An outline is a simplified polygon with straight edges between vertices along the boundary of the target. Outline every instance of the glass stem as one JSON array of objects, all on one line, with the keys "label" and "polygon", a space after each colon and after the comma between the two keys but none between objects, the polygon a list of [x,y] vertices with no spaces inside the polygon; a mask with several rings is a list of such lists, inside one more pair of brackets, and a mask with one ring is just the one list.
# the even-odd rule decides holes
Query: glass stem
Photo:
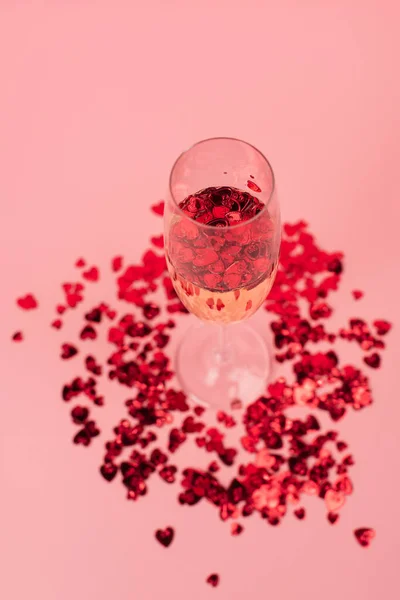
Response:
[{"label": "glass stem", "polygon": [[218,345],[217,354],[219,363],[222,364],[227,360],[226,334],[226,325],[222,324],[218,324]]}]

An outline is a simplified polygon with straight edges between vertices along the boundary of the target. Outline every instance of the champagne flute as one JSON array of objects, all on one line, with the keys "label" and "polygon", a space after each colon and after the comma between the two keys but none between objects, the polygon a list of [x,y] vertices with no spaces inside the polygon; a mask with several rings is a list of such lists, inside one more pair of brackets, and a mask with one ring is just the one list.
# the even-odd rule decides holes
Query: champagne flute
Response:
[{"label": "champagne flute", "polygon": [[243,322],[253,315],[264,302],[273,284],[278,265],[281,232],[279,206],[276,195],[274,175],[268,160],[253,146],[243,141],[231,138],[214,138],[199,142],[179,156],[171,171],[169,190],[165,208],[165,246],[168,269],[176,292],[186,308],[200,319],[200,323],[192,327],[183,339],[178,350],[176,371],[184,390],[195,402],[220,408],[228,408],[232,400],[239,399],[244,403],[252,402],[263,390],[268,377],[270,361],[266,345],[261,335]]}]

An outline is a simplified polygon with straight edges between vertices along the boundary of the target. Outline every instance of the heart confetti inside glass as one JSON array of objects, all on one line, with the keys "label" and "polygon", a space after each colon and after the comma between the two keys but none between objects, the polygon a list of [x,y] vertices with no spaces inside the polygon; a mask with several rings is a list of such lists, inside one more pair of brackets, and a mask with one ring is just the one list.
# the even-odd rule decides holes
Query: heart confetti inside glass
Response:
[{"label": "heart confetti inside glass", "polygon": [[177,374],[187,394],[196,402],[218,407],[228,407],[234,399],[240,397],[245,404],[250,402],[264,389],[269,373],[269,357],[265,341],[254,329],[242,322],[254,314],[263,303],[273,284],[277,270],[281,235],[280,216],[273,171],[268,161],[256,148],[245,142],[230,138],[214,138],[197,143],[178,158],[171,172],[169,191],[164,213],[166,261],[175,290],[186,309],[200,319],[201,323],[193,326],[182,341],[177,354]]}]

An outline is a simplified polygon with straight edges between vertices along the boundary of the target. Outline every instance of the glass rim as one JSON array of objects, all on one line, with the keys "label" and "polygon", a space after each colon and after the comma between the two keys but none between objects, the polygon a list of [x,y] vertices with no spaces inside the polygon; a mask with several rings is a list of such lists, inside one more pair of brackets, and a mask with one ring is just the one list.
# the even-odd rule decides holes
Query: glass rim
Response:
[{"label": "glass rim", "polygon": [[194,221],[198,227],[206,229],[214,228],[214,226],[198,222],[191,218],[180,208],[178,203],[172,190],[172,179],[174,171],[182,157],[195,148],[200,145],[209,142],[219,140],[238,142],[253,149],[265,162],[271,173],[272,179],[272,187],[267,201],[261,211],[252,218],[237,224],[229,225],[230,228],[238,228],[256,221],[259,218],[263,215],[268,208],[275,191],[275,177],[273,169],[269,161],[261,151],[253,145],[245,141],[238,138],[221,136],[207,138],[199,141],[191,145],[190,147],[179,154],[172,167],[169,178],[169,192],[175,206],[181,215],[190,220]]}]

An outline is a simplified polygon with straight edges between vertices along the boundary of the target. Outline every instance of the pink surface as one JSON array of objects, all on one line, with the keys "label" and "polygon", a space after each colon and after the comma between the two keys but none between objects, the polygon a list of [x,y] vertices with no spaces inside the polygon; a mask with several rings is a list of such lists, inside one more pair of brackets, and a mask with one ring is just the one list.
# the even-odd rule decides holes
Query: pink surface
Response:
[{"label": "pink surface", "polygon": [[[174,598],[277,599],[295,597],[311,600],[398,598],[399,516],[398,458],[400,449],[398,384],[399,330],[399,192],[398,159],[400,150],[398,56],[400,7],[396,1],[232,1],[218,0],[154,2],[15,2],[3,0],[0,7],[0,258],[1,273],[0,382],[1,493],[0,498],[0,597],[5,600],[136,599]],[[311,504],[305,523],[289,518],[276,530],[255,519],[247,523],[245,535],[233,540],[213,509],[205,505],[185,510],[176,504],[176,491],[154,481],[149,496],[136,504],[125,501],[120,485],[107,486],[97,473],[101,450],[74,448],[68,410],[59,399],[60,383],[74,371],[58,360],[59,337],[47,326],[60,280],[71,278],[78,255],[104,265],[118,251],[137,261],[150,235],[162,227],[147,207],[164,194],[170,166],[179,152],[195,141],[214,135],[228,135],[246,139],[266,153],[275,169],[284,220],[306,218],[323,246],[346,251],[346,272],[337,302],[337,319],[384,316],[395,323],[382,369],[371,374],[376,403],[360,414],[350,414],[339,426],[358,460],[352,476],[356,487],[335,528],[327,524],[322,503]],[[38,293],[42,310],[33,316],[15,307],[14,297],[31,290]],[[377,537],[368,551],[360,548],[351,536],[353,527],[376,527]],[[178,537],[167,551],[153,540],[155,527],[174,524]],[[203,581],[212,570],[221,573],[221,587],[212,590]],[[120,412],[119,404],[101,417],[103,428],[110,427]],[[9,335],[21,327],[28,338],[22,345],[11,344]],[[354,304],[349,293],[354,287],[366,290],[365,299]]]}]

